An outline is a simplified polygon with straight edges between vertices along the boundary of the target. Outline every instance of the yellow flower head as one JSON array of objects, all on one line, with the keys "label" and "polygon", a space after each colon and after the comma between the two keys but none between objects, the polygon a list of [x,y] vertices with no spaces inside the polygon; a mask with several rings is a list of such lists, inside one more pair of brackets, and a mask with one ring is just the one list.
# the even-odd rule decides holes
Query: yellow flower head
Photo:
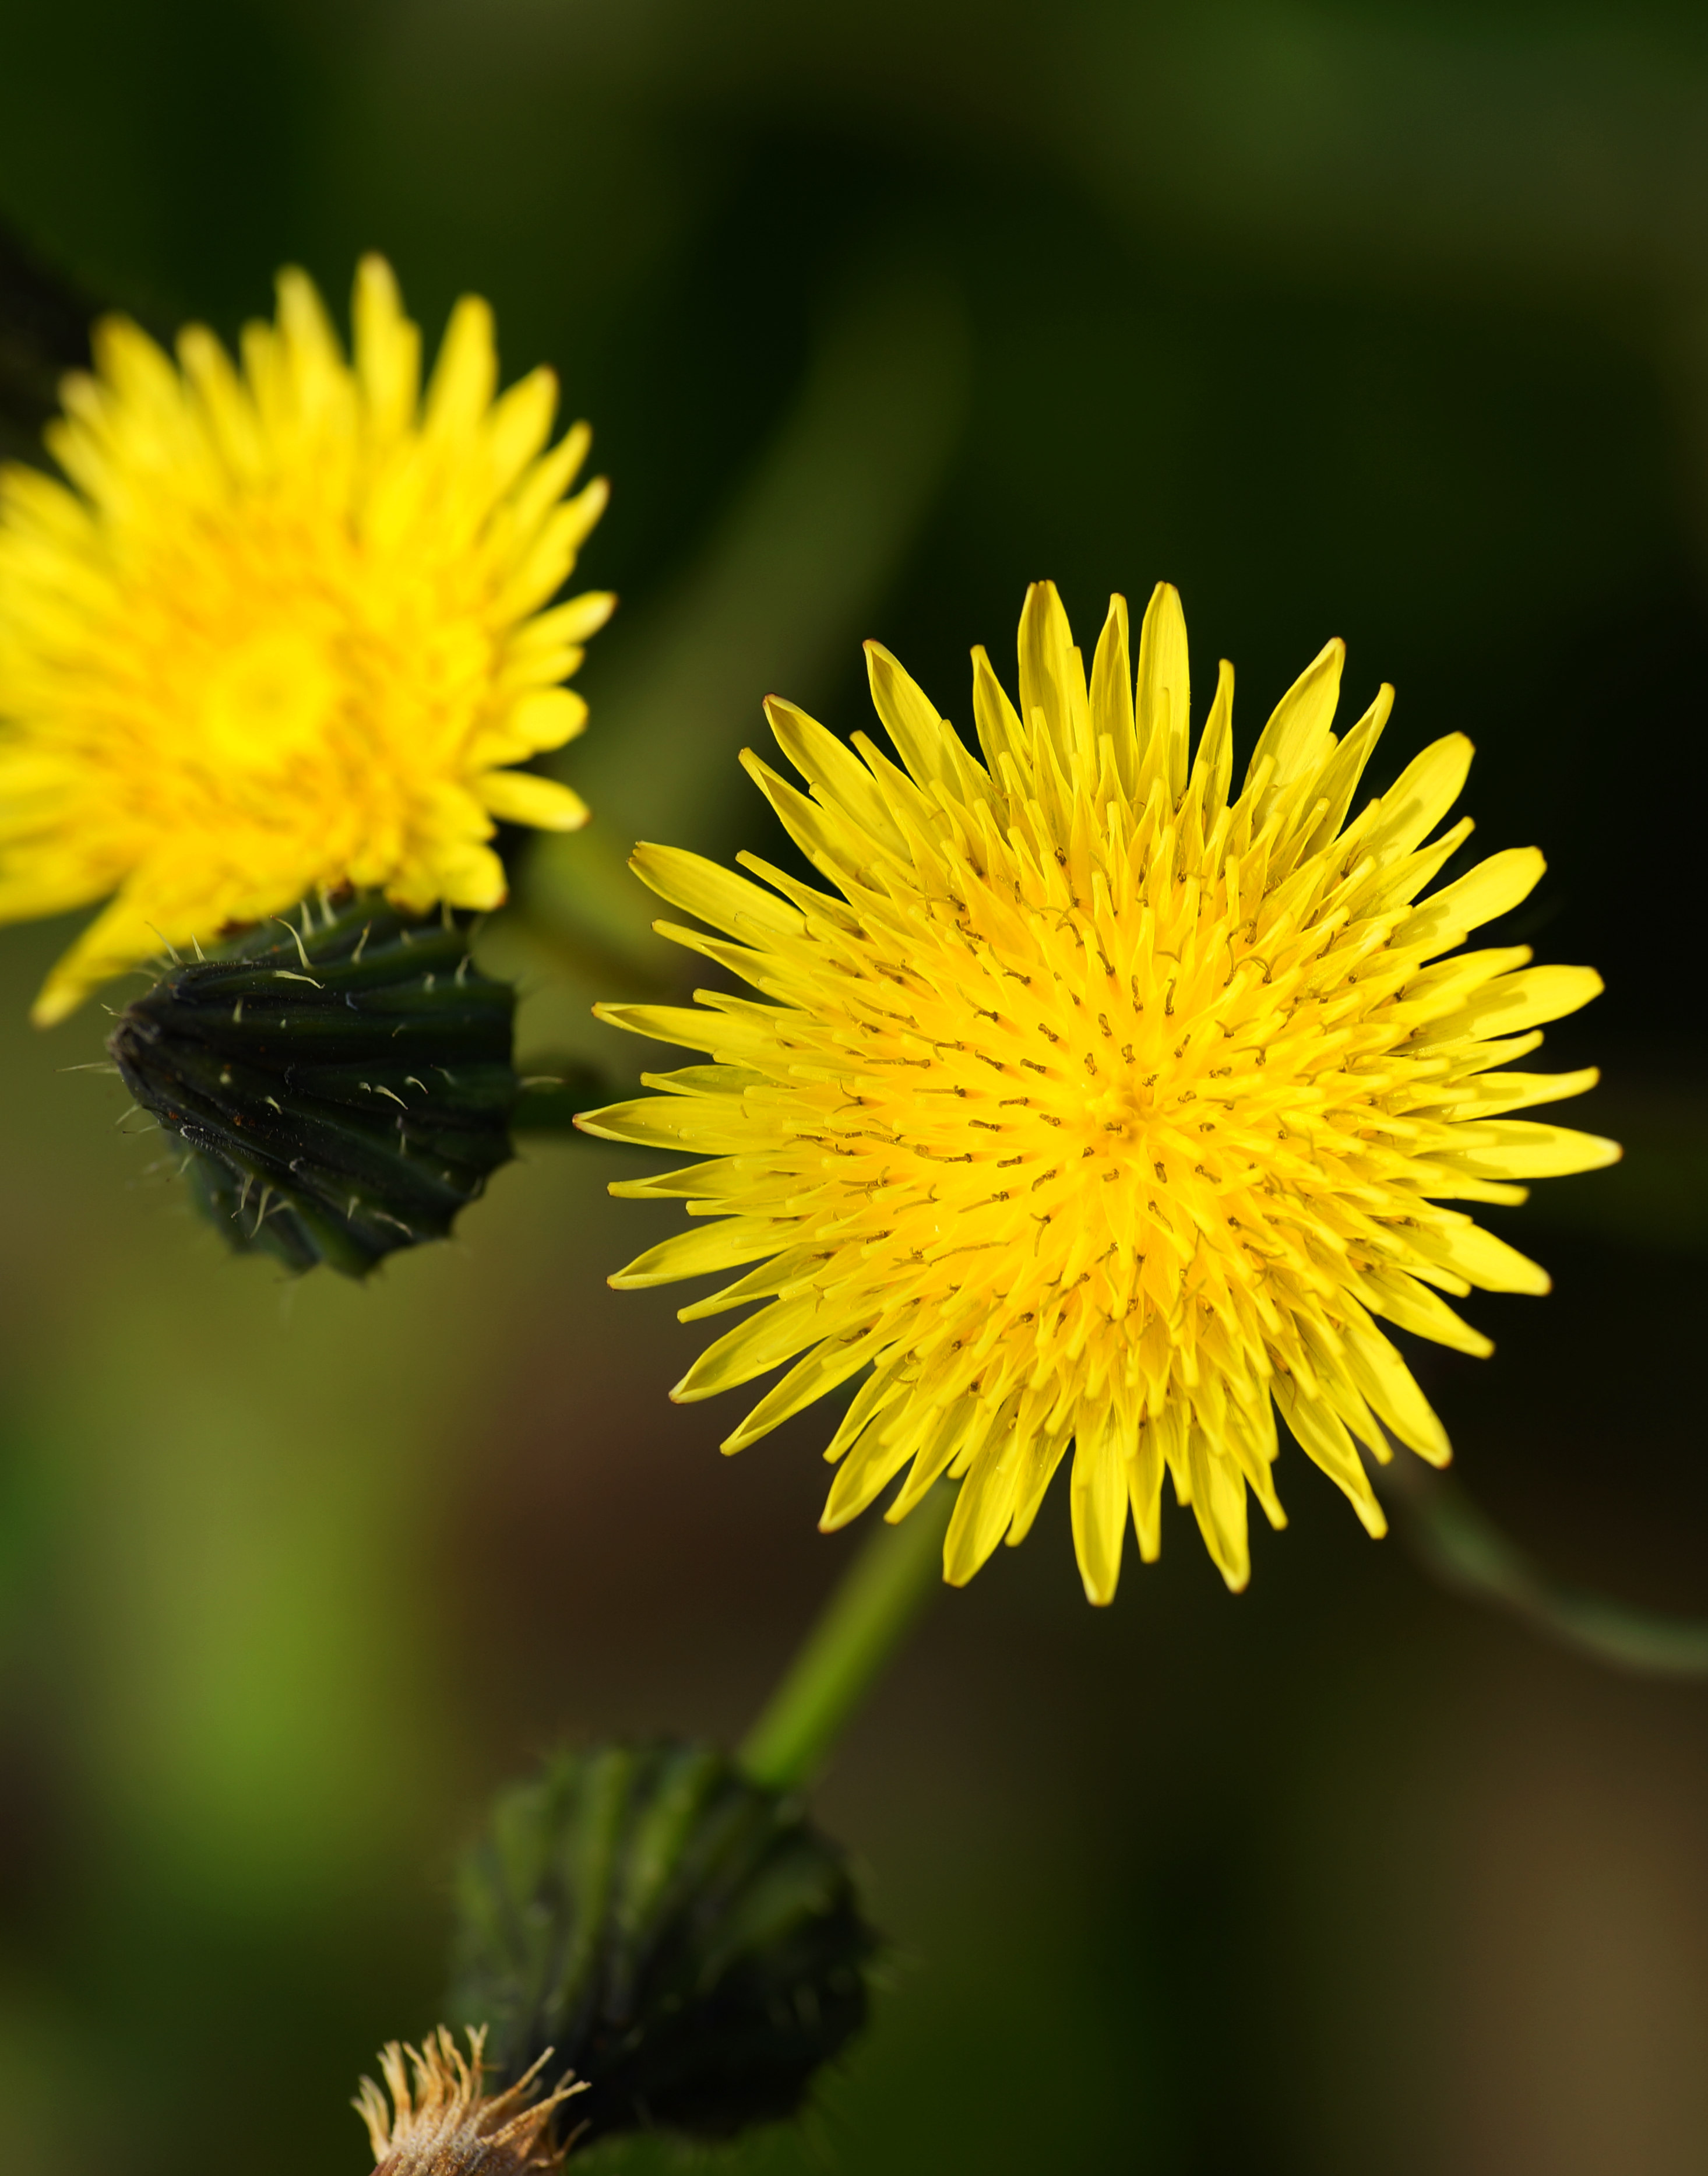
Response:
[{"label": "yellow flower head", "polygon": [[1125,601],[1114,598],[1088,678],[1053,585],[1030,591],[1020,629],[1018,710],[976,650],[972,699],[982,765],[885,650],[868,645],[873,699],[904,769],[858,734],[854,753],[786,702],[767,704],[770,726],[811,798],[748,755],[746,765],[835,896],[743,854],[770,891],[688,852],[642,845],[633,866],[658,893],[737,941],[659,924],[773,1001],[699,992],[699,1009],[612,1005],[603,1017],[714,1061],[644,1080],[663,1093],[578,1121],[605,1136],[714,1159],[615,1192],[685,1198],[699,1222],[611,1280],[622,1287],[758,1264],[683,1319],[769,1300],[708,1348],[672,1395],[695,1400],[797,1361],[723,1445],[734,1451],[866,1368],[827,1455],[840,1461],[824,1525],[841,1526],[909,1469],[886,1515],[902,1517],[943,1475],[960,1481],[944,1569],[964,1582],[1003,1538],[1022,1539],[1070,1442],[1072,1530],[1088,1596],[1114,1594],[1129,1507],[1143,1558],[1156,1557],[1165,1470],[1231,1588],[1248,1580],[1247,1490],[1277,1527],[1276,1409],[1375,1534],[1384,1526],[1357,1446],[1387,1461],[1389,1433],[1433,1464],[1450,1457],[1444,1430],[1377,1319],[1478,1355],[1492,1349],[1439,1295],[1548,1289],[1543,1271],[1441,1200],[1521,1201],[1515,1179],[1592,1168],[1618,1155],[1613,1143],[1508,1114],[1589,1088],[1596,1075],[1497,1072],[1602,987],[1589,968],[1531,966],[1528,947],[1455,953],[1471,929],[1520,901],[1544,868],[1533,848],[1502,852],[1414,904],[1472,827],[1467,819],[1426,844],[1464,783],[1472,750],[1462,735],[1436,742],[1347,824],[1344,819],[1393,700],[1388,687],[1341,742],[1330,732],[1345,652],[1332,642],[1281,701],[1232,798],[1229,666],[1189,763],[1187,634],[1176,592],[1159,586],[1145,619],[1134,687]]},{"label": "yellow flower head", "polygon": [[485,2027],[470,2030],[470,2055],[465,2057],[448,2028],[440,2026],[419,2049],[392,2042],[381,2051],[380,2064],[390,2098],[373,2080],[364,2077],[353,2104],[367,2130],[378,2176],[552,2176],[563,2162],[565,2150],[552,2141],[552,2117],[566,2101],[585,2088],[565,2081],[552,2093],[540,2097],[537,2081],[550,2052],[503,2093],[487,2095],[484,2089]]},{"label": "yellow flower head", "polygon": [[246,328],[239,370],[205,328],[186,329],[174,363],[133,324],[110,319],[97,329],[95,374],[70,378],[48,443],[70,484],[19,467],[0,477],[0,920],[53,913],[117,895],[53,971],[35,1008],[42,1024],[63,1017],[99,982],[159,950],[281,911],[318,887],[380,887],[404,909],[495,906],[505,895],[503,867],[488,845],[497,818],[563,830],[585,821],[585,808],[563,786],[505,767],[564,743],[582,728],[586,706],[562,686],[613,601],[591,593],[546,610],[605,503],[602,481],[563,501],[590,439],[581,424],[549,451],[556,380],[538,369],[498,399],[492,313],[478,298],[459,302],[423,398],[418,329],[404,315],[390,269],[370,256],[355,282],[353,362],[346,362],[313,286],[299,271],[280,276],[277,323]]}]

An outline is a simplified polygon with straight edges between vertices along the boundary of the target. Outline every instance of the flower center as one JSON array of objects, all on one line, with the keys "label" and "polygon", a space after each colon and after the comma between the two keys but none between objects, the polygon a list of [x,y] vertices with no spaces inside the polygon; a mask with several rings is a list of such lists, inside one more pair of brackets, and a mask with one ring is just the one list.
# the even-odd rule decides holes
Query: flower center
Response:
[{"label": "flower center", "polygon": [[282,774],[297,760],[322,748],[340,704],[342,686],[324,641],[299,625],[276,624],[259,629],[216,657],[204,683],[199,709],[200,738],[205,754],[217,768],[252,773]]},{"label": "flower center", "polygon": [[1093,1144],[1109,1150],[1119,1146],[1141,1151],[1148,1123],[1157,1108],[1157,1091],[1151,1076],[1140,1076],[1135,1065],[1123,1064],[1116,1076],[1085,1100],[1085,1116],[1087,1134]]}]

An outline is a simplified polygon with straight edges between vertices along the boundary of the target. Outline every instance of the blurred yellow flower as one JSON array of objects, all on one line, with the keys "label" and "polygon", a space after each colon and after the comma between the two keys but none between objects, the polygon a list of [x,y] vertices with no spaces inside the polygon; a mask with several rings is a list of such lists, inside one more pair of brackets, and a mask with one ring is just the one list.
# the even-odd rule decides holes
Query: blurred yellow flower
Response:
[{"label": "blurred yellow flower", "polygon": [[346,362],[313,286],[296,270],[280,275],[277,322],[245,329],[240,371],[205,328],[180,335],[177,366],[133,324],[110,319],[97,328],[95,374],[70,378],[48,443],[70,484],[14,466],[0,481],[0,920],[52,914],[116,895],[50,976],[34,1010],[41,1024],[62,1018],[98,982],[153,953],[283,911],[318,887],[381,887],[400,908],[492,907],[504,897],[503,868],[488,845],[497,819],[563,830],[585,821],[585,806],[562,785],[508,768],[579,732],[586,706],[563,686],[613,601],[590,593],[547,610],[607,497],[602,480],[563,502],[590,440],[583,424],[547,451],[558,391],[552,373],[537,369],[498,399],[492,313],[476,297],[458,303],[423,399],[418,329],[404,314],[389,267],[370,256],[355,281],[353,362]]},{"label": "blurred yellow flower", "polygon": [[1027,1529],[1070,1441],[1072,1530],[1087,1595],[1114,1594],[1129,1509],[1143,1558],[1156,1556],[1165,1470],[1231,1588],[1248,1580],[1247,1490],[1277,1527],[1276,1409],[1375,1534],[1385,1526],[1357,1447],[1388,1460],[1388,1433],[1434,1464],[1450,1455],[1442,1427],[1375,1318],[1475,1354],[1492,1348],[1439,1294],[1548,1289],[1542,1270],[1440,1200],[1520,1202],[1518,1179],[1592,1168],[1618,1156],[1612,1142],[1508,1114],[1587,1089],[1596,1075],[1496,1072],[1602,987],[1590,968],[1531,966],[1528,947],[1455,953],[1471,929],[1522,900],[1544,868],[1536,850],[1505,851],[1414,905],[1471,829],[1468,819],[1425,844],[1462,787],[1472,751],[1462,735],[1438,741],[1341,828],[1393,699],[1388,687],[1340,743],[1330,732],[1345,652],[1332,642],[1281,700],[1232,801],[1232,669],[1227,664],[1189,767],[1187,634],[1175,590],[1159,586],[1142,627],[1134,691],[1125,601],[1114,598],[1088,678],[1053,585],[1030,591],[1020,628],[1018,712],[976,650],[972,698],[982,765],[886,651],[868,645],[873,699],[906,770],[857,734],[854,753],[786,702],[767,703],[773,732],[813,797],[744,759],[792,837],[840,897],[742,855],[768,891],[688,852],[643,845],[633,866],[661,895],[740,942],[659,925],[775,1002],[699,992],[699,1009],[609,1005],[602,1017],[715,1061],[644,1080],[663,1093],[577,1121],[606,1137],[715,1159],[613,1191],[687,1200],[698,1227],[651,1249],[611,1281],[623,1287],[759,1264],[683,1319],[770,1300],[707,1349],[672,1395],[697,1400],[802,1357],[724,1444],[733,1451],[868,1367],[826,1455],[840,1461],[824,1524],[840,1526],[911,1467],[886,1515],[902,1517],[943,1475],[960,1480],[944,1569],[957,1584]]},{"label": "blurred yellow flower", "polygon": [[381,2051],[380,2064],[389,2093],[364,2076],[353,2104],[367,2130],[378,2176],[550,2176],[563,2165],[566,2148],[553,2143],[552,2118],[563,2103],[585,2088],[565,2081],[552,2094],[538,2097],[538,2075],[550,2059],[549,2053],[502,2094],[488,2095],[484,2089],[485,2027],[469,2031],[470,2054],[465,2058],[449,2029],[442,2026],[427,2036],[422,2048],[390,2043]]}]

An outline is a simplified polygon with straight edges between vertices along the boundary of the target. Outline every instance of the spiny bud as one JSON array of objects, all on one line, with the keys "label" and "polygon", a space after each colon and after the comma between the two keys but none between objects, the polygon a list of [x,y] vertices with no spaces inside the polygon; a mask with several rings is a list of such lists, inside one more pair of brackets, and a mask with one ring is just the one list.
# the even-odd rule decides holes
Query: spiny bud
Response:
[{"label": "spiny bud", "polygon": [[470,2054],[465,2058],[447,2027],[429,2034],[420,2049],[392,2042],[378,2058],[390,2099],[372,2079],[363,2077],[353,2104],[367,2127],[378,2176],[548,2176],[561,2167],[567,2147],[553,2141],[555,2113],[582,2088],[566,2078],[549,2096],[538,2097],[539,2075],[547,2055],[505,2091],[490,2096],[484,2092],[484,2032],[469,2032]]},{"label": "spiny bud", "polygon": [[867,2016],[866,1968],[876,1947],[842,1852],[808,1823],[797,1803],[748,1782],[724,1755],[701,1745],[605,1746],[552,1758],[536,1780],[504,1792],[460,1871],[453,2015],[491,2026],[496,2070],[519,2077],[554,2046],[588,2086],[575,2110],[594,2139],[647,2128],[715,2139],[796,2111],[818,2069],[840,2050]]},{"label": "spiny bud", "polygon": [[264,1248],[298,1271],[321,1262],[359,1278],[394,1250],[448,1234],[454,1218],[514,1152],[510,1134],[522,1088],[512,1061],[514,987],[475,966],[464,922],[451,917],[413,920],[371,896],[258,931],[204,959],[177,962],[120,1017],[108,1047],[133,1099],[189,1151],[188,1171],[199,1204],[240,1251]]}]

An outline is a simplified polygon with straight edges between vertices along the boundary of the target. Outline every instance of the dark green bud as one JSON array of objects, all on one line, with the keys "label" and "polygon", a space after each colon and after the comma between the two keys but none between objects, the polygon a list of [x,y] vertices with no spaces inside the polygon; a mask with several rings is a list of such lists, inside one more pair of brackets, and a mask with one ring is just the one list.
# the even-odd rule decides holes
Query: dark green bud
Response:
[{"label": "dark green bud", "polygon": [[[322,1262],[358,1278],[396,1249],[448,1235],[458,1213],[481,1194],[490,1173],[514,1156],[511,1134],[525,1088],[512,1062],[515,990],[474,965],[465,922],[447,915],[417,920],[367,895],[336,909],[252,932],[209,958],[178,962],[121,1015],[108,1047],[133,1097],[189,1151],[187,1173],[198,1204],[240,1252],[263,1248],[299,1272]],[[574,1102],[574,1083],[552,1083],[552,1093]]]},{"label": "dark green bud", "polygon": [[587,2086],[570,2111],[593,2139],[653,2128],[710,2140],[796,2112],[816,2073],[865,2022],[868,1968],[875,1949],[844,1854],[808,1821],[797,1801],[748,1782],[724,1755],[700,1744],[605,1746],[552,1758],[537,1779],[504,1792],[459,1871],[452,2015],[488,2029],[494,2072],[514,2079],[548,2048]]}]

